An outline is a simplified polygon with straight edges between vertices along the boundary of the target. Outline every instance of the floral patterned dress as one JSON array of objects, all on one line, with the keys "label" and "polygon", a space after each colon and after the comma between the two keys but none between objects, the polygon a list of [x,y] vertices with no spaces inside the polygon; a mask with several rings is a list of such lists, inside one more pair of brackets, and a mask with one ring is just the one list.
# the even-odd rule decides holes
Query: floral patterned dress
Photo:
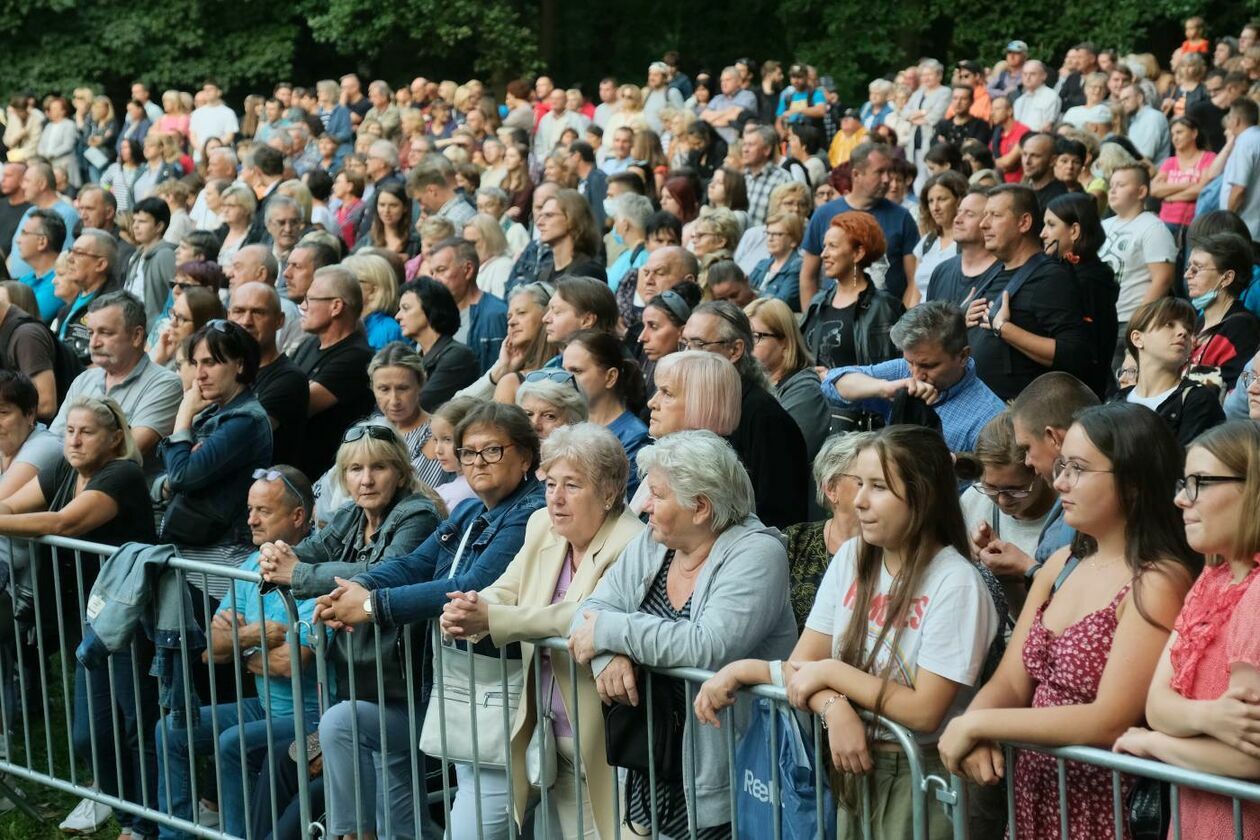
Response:
[{"label": "floral patterned dress", "polygon": [[[1094,700],[1110,651],[1118,621],[1117,609],[1132,584],[1124,586],[1107,605],[1072,624],[1056,636],[1042,622],[1050,598],[1038,608],[1023,649],[1023,665],[1036,684],[1032,708],[1087,704]],[[1061,840],[1060,827],[1057,761],[1052,756],[1022,751],[1017,758],[1015,772],[1015,814],[1018,840]],[[1070,761],[1066,763],[1066,786],[1069,811],[1068,840],[1115,840],[1111,771]],[[1123,776],[1122,795],[1126,801],[1132,781]]]}]

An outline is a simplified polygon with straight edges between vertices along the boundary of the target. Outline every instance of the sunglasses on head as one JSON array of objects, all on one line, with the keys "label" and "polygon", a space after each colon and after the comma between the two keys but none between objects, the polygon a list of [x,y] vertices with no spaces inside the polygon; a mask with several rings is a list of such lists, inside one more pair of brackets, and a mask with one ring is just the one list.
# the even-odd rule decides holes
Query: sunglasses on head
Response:
[{"label": "sunglasses on head", "polygon": [[284,473],[276,469],[260,469],[254,471],[252,475],[253,480],[257,481],[261,480],[272,481],[280,480],[291,493],[299,500],[305,500],[304,494],[297,489],[287,477]]},{"label": "sunglasses on head", "polygon": [[396,434],[391,428],[377,424],[359,424],[348,429],[343,438],[343,443],[355,442],[364,438],[365,436],[378,441],[392,441],[396,439]]},{"label": "sunglasses on head", "polygon": [[526,375],[523,382],[535,382],[548,381],[560,384],[571,384],[574,389],[580,392],[581,390],[574,376],[571,372],[561,369],[555,368],[545,369],[547,368],[534,371]]}]

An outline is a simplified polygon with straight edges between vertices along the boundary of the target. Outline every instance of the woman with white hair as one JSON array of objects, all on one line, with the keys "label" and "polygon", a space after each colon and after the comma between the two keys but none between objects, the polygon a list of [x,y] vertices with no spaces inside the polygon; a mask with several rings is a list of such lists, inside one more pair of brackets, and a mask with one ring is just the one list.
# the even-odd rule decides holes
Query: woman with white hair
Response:
[{"label": "woman with white hair", "polygon": [[589,415],[587,399],[574,375],[566,370],[554,368],[543,368],[526,375],[515,396],[516,404],[524,411],[540,440],[546,440],[555,429],[586,421]]},{"label": "woman with white hair", "polygon": [[[635,538],[580,608],[570,627],[569,649],[579,664],[590,667],[603,702],[638,705],[645,686],[637,664],[654,668],[688,666],[716,671],[730,662],[752,656],[774,659],[786,657],[798,635],[789,604],[786,554],[778,533],[755,517],[753,487],[732,446],[710,431],[686,431],[671,435],[640,451],[636,461],[644,483],[650,488],[648,529]],[[656,702],[664,701],[684,719],[682,736],[653,747],[680,755],[685,741],[692,746],[695,775],[689,782],[657,783],[654,804],[647,775],[631,770],[626,777],[627,817],[636,827],[652,825],[654,811],[662,833],[678,838],[688,834],[688,809],[694,809],[698,838],[730,837],[730,770],[724,732],[700,727],[687,708],[686,684],[655,675],[652,686]]]},{"label": "woman with white hair", "polygon": [[[551,836],[615,838],[615,777],[604,756],[604,723],[599,695],[587,669],[577,670],[577,683],[571,685],[568,653],[534,647],[523,640],[564,635],[580,605],[643,526],[623,505],[629,465],[619,440],[605,428],[590,422],[557,429],[543,445],[540,469],[545,481],[547,508],[531,515],[522,548],[497,582],[482,591],[457,594],[443,609],[442,630],[454,637],[476,641],[488,634],[496,647],[522,641],[522,672],[527,676],[511,736],[514,809],[518,824],[523,820],[530,791],[526,770],[526,749],[541,714],[546,714],[555,735],[558,766],[549,797]],[[575,728],[580,730],[582,790],[574,788]],[[534,684],[533,656],[540,656],[539,682]],[[578,831],[578,797],[586,817]]]},{"label": "woman with white hair", "polygon": [[479,261],[479,267],[476,279],[478,287],[484,292],[504,299],[507,280],[511,273],[513,261],[504,231],[496,217],[482,213],[478,213],[467,221],[462,231],[463,238],[475,246]]}]

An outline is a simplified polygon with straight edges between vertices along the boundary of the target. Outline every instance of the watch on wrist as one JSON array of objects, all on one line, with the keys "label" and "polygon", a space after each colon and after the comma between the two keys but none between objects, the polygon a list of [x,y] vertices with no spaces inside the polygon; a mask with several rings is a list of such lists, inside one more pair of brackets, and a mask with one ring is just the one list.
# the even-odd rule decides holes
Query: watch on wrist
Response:
[{"label": "watch on wrist", "polygon": [[362,609],[369,620],[374,620],[373,607],[373,596],[370,592],[364,601]]}]

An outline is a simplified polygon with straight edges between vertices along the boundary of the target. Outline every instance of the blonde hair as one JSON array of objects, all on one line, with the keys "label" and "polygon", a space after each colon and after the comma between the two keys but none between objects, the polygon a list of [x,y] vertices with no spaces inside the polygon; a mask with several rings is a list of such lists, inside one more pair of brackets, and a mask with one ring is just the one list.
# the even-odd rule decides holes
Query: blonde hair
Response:
[{"label": "blonde hair", "polygon": [[758,298],[747,305],[744,310],[749,319],[756,317],[784,343],[784,375],[789,376],[806,367],[814,364],[794,313],[785,302],[777,298]]},{"label": "blonde hair", "polygon": [[[1202,433],[1190,443],[1187,449],[1202,448],[1223,464],[1229,471],[1244,478],[1242,485],[1242,511],[1255,511],[1260,503],[1260,426],[1250,420],[1234,420],[1212,428]],[[1233,553],[1239,557],[1255,557],[1260,551],[1260,517],[1244,516],[1239,519],[1232,543]],[[1207,558],[1208,565],[1216,565],[1223,561],[1221,556]]]},{"label": "blonde hair", "polygon": [[809,187],[801,182],[793,180],[782,184],[772,190],[769,200],[768,210],[771,215],[779,213],[781,203],[790,196],[794,195],[803,200],[807,207],[812,207],[813,197]]},{"label": "blonde hair", "polygon": [[352,461],[357,458],[381,462],[394,469],[399,476],[399,484],[396,493],[403,494],[416,490],[417,482],[408,449],[396,431],[382,420],[374,419],[355,424],[347,430],[372,426],[390,430],[389,440],[381,440],[366,434],[354,441],[342,442],[337,451],[334,469],[334,474],[338,487],[348,495],[352,495],[345,481],[345,473]]},{"label": "blonde hair", "polygon": [[766,220],[765,225],[778,224],[783,226],[792,242],[794,247],[799,246],[803,240],[804,230],[804,224],[802,218],[794,212],[773,212]]},{"label": "blonde hair", "polygon": [[726,250],[733,251],[737,246],[741,236],[739,220],[730,209],[723,207],[710,207],[706,205],[702,208],[695,226],[696,233],[703,232],[716,234],[724,239]]},{"label": "blonde hair", "polygon": [[738,372],[731,362],[718,354],[699,350],[686,350],[667,355],[658,361],[654,375],[659,378],[662,373],[673,373],[676,379],[677,390],[685,401],[683,423],[687,429],[706,429],[720,435],[729,435],[738,427],[742,408],[742,383]]},{"label": "blonde hair", "polygon": [[391,316],[397,310],[399,295],[396,274],[387,260],[379,255],[362,253],[349,256],[342,260],[341,266],[352,273],[360,283],[366,284],[368,288],[364,297],[363,316],[374,312],[383,312]]},{"label": "blonde hair", "polygon": [[292,198],[298,205],[302,213],[301,221],[305,225],[310,223],[313,203],[313,197],[308,187],[301,180],[291,179],[281,182],[276,189],[276,193]]},{"label": "blonde hair", "polygon": [[498,220],[487,214],[478,213],[472,217],[465,223],[465,227],[471,226],[476,229],[480,238],[482,249],[492,256],[499,256],[506,255],[509,249],[505,234]]},{"label": "blonde hair", "polygon": [[143,464],[143,457],[135,441],[123,410],[115,400],[107,397],[92,397],[82,396],[72,400],[66,410],[66,416],[76,410],[85,410],[91,413],[94,419],[99,425],[112,431],[121,432],[121,445],[114,450],[115,459],[132,461],[138,465]]}]

